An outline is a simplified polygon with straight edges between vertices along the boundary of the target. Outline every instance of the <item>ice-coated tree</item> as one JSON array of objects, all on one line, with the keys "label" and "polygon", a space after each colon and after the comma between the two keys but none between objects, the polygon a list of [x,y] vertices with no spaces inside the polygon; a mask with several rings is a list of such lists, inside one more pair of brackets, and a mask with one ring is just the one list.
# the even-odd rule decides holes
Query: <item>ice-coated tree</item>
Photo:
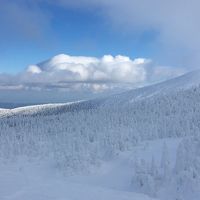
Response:
[{"label": "ice-coated tree", "polygon": [[155,182],[154,177],[151,172],[150,164],[143,159],[141,159],[140,162],[136,161],[135,164],[134,169],[134,174],[132,178],[132,186],[135,191],[140,192],[153,196],[155,196],[155,190],[156,186]]},{"label": "ice-coated tree", "polygon": [[170,169],[170,164],[169,155],[168,148],[166,142],[164,142],[162,149],[161,161],[161,165],[160,166],[162,170],[162,174],[164,179],[168,178]]},{"label": "ice-coated tree", "polygon": [[150,174],[154,177],[156,177],[158,175],[158,171],[155,161],[154,156],[152,156],[150,170]]}]

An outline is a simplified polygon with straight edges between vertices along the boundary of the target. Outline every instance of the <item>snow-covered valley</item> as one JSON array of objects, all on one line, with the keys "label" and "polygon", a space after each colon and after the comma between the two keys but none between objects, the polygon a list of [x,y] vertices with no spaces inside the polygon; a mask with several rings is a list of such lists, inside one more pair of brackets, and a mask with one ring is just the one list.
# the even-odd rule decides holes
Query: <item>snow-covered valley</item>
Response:
[{"label": "snow-covered valley", "polygon": [[19,200],[45,200],[49,199],[68,200],[104,200],[108,199],[125,200],[133,199],[144,200],[156,199],[169,200],[198,200],[200,193],[200,139],[199,135],[200,129],[200,78],[199,70],[159,84],[133,90],[105,98],[64,104],[55,104],[34,106],[12,109],[0,109],[0,199]]}]

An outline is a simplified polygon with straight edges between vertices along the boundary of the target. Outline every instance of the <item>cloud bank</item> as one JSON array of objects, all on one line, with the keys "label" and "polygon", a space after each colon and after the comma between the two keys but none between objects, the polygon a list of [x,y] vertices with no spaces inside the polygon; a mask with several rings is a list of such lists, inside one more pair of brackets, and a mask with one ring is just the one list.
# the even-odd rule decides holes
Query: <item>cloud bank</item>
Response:
[{"label": "cloud bank", "polygon": [[118,55],[114,57],[111,55],[105,55],[100,58],[93,57],[75,56],[61,54],[39,64],[27,66],[27,69],[16,75],[0,75],[0,90],[39,90],[37,91],[45,90],[49,91],[53,90],[70,91],[88,90],[92,92],[101,92],[107,90],[112,90],[118,88],[133,88],[146,85],[173,77],[182,74],[184,71],[180,69],[161,66],[157,66],[152,60],[143,58],[132,59],[126,56]]}]

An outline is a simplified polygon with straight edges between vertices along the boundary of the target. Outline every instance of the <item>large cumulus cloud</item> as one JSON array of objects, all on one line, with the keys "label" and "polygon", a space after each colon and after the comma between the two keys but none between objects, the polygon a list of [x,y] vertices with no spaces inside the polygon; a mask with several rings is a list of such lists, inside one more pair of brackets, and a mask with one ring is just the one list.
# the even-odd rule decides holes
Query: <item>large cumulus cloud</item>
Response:
[{"label": "large cumulus cloud", "polygon": [[71,56],[63,54],[60,54],[44,62],[28,66],[27,69],[16,75],[0,75],[0,90],[23,90],[21,89],[29,90],[62,90],[66,91],[79,90],[89,90],[93,92],[97,92],[106,90],[110,90],[114,88],[133,88],[169,78],[175,76],[180,75],[184,71],[179,69],[161,66],[158,66],[149,59],[141,58],[132,59],[126,56],[118,55],[114,57],[111,55],[106,55],[100,58],[79,56]]}]

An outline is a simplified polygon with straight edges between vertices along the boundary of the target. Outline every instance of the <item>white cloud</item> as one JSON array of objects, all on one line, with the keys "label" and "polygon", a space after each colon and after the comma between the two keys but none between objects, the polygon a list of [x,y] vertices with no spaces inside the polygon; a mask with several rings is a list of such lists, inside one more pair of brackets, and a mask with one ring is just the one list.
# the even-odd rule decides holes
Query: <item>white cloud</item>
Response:
[{"label": "white cloud", "polygon": [[87,10],[94,10],[106,20],[106,23],[110,23],[111,27],[115,27],[115,30],[123,34],[134,34],[133,39],[135,35],[140,36],[149,31],[155,33],[155,36],[152,40],[158,58],[159,58],[166,63],[169,63],[190,68],[194,68],[196,64],[199,65],[200,59],[200,28],[199,24],[200,14],[199,10],[200,4],[200,0],[163,0],[111,0],[78,0],[74,1],[64,0],[58,0],[55,4],[65,7],[72,7]]},{"label": "white cloud", "polygon": [[0,89],[12,89],[38,90],[36,91],[45,90],[51,91],[55,89],[65,91],[70,91],[89,90],[95,92],[101,92],[105,90],[112,90],[118,88],[133,88],[169,78],[175,76],[180,75],[184,71],[179,69],[170,67],[157,66],[150,59],[140,58],[132,59],[126,56],[119,55],[115,56],[110,55],[106,55],[101,58],[78,56],[71,56],[63,54],[60,54],[46,61],[36,65],[29,65],[26,70],[15,76],[8,75],[10,76],[0,75]]},{"label": "white cloud", "polygon": [[[62,6],[68,12],[69,7],[75,7],[75,9],[84,9],[91,12],[98,12],[97,15],[102,17],[102,18],[108,26],[122,34],[133,34],[133,40],[137,40],[136,34],[139,37],[148,31],[156,33],[154,37],[149,39],[151,44],[149,44],[154,46],[154,54],[164,63],[193,68],[200,62],[200,28],[199,24],[200,14],[199,10],[200,4],[200,0],[192,0],[188,1],[184,0],[166,0],[168,1],[152,0],[149,1],[141,0],[76,0],[72,1],[68,0],[59,0],[55,1],[49,0],[38,0],[34,1],[28,0],[24,0],[12,1],[2,0],[0,8],[0,24],[3,27],[0,34],[4,39],[4,36],[14,32],[16,34],[12,34],[12,38],[19,34],[23,38],[27,37],[31,39],[36,38],[44,39],[43,44],[45,40],[49,35],[49,31],[52,31],[53,18],[56,17],[51,9],[42,9],[44,5],[57,6]],[[54,44],[53,37],[51,41],[53,46]],[[145,41],[144,46],[148,47]]]},{"label": "white cloud", "polygon": [[58,55],[47,61],[37,65],[30,65],[25,72],[22,73],[21,77],[23,81],[32,83],[37,82],[56,83],[60,82],[67,83],[89,82],[93,83],[102,82],[112,83],[117,82],[137,84],[141,83],[145,80],[146,76],[144,67],[151,61],[144,59],[138,59],[132,60],[128,57],[119,55],[115,57],[110,55],[106,55],[101,58],[89,57],[84,57],[82,56],[78,57],[61,54],[62,55]]},{"label": "white cloud", "polygon": [[36,65],[30,65],[27,70],[28,73],[37,74],[41,73],[43,71]]}]

